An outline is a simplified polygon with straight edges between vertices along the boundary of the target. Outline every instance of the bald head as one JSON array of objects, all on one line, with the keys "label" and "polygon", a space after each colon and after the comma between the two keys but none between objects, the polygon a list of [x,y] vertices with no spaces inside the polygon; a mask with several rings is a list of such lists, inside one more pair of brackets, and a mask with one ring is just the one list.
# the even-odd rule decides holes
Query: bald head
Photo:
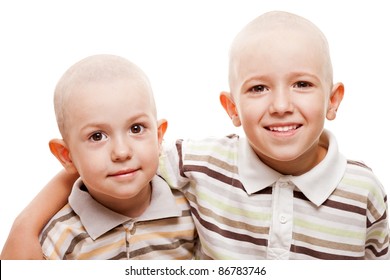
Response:
[{"label": "bald head", "polygon": [[[308,20],[297,15],[286,12],[278,11],[272,11],[264,14],[256,18],[244,27],[237,35],[233,41],[230,49],[229,74],[229,81],[231,89],[237,75],[237,63],[239,63],[241,57],[247,50],[266,45],[270,48],[277,46],[289,45],[288,34],[299,34],[310,40],[310,48],[317,51],[321,56],[323,64],[323,70],[326,76],[326,80],[332,84],[333,74],[327,39],[318,27]],[[302,46],[302,49],[306,49],[307,46]]]},{"label": "bald head", "polygon": [[[54,105],[58,126],[63,138],[66,138],[66,122],[68,110],[72,100],[77,100],[78,96],[81,92],[79,89],[92,83],[107,83],[119,80],[128,80],[142,88],[147,98],[150,98],[155,111],[155,105],[151,87],[148,79],[144,72],[137,66],[126,59],[120,56],[101,54],[103,55],[96,55],[85,58],[71,66],[62,76],[56,86],[54,96]],[[113,92],[109,94],[116,94]]]}]

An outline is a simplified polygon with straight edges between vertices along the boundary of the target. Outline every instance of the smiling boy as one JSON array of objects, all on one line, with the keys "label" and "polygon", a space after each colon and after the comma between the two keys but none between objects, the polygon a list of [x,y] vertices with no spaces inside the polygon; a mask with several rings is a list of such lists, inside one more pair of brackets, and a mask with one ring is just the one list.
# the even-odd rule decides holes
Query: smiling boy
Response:
[{"label": "smiling boy", "polygon": [[310,22],[301,18],[299,19],[289,14],[275,14],[271,13],[257,19],[247,26],[236,38],[231,49],[229,75],[231,93],[223,92],[221,98],[224,107],[232,119],[234,125],[243,127],[246,136],[252,147],[261,160],[269,166],[282,174],[299,175],[308,171],[320,162],[326,154],[326,149],[319,144],[320,135],[323,131],[325,119],[332,120],[336,117],[336,113],[344,94],[344,86],[340,83],[333,84],[332,69],[327,41],[321,32]]},{"label": "smiling boy", "polygon": [[262,15],[251,22],[236,36],[231,47],[229,70],[230,92],[222,92],[220,96],[221,103],[235,126],[242,126],[246,137],[231,136],[223,138],[178,141],[175,146],[164,149],[165,153],[161,159],[160,172],[170,185],[181,190],[190,202],[201,245],[198,257],[205,259],[387,259],[389,255],[389,230],[387,210],[387,197],[381,184],[369,168],[360,163],[347,160],[338,150],[336,139],[333,134],[324,129],[325,120],[334,120],[344,93],[343,83],[333,83],[332,67],[326,38],[316,26],[304,18],[285,12],[271,12]]}]

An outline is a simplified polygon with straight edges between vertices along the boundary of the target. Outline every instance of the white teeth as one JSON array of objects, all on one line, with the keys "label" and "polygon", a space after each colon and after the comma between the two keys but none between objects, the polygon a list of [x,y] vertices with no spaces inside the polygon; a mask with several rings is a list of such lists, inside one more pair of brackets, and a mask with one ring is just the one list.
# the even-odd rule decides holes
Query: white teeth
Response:
[{"label": "white teeth", "polygon": [[298,126],[296,125],[292,125],[288,126],[283,126],[273,127],[269,127],[269,130],[273,131],[282,132],[286,132],[288,131],[297,129]]}]

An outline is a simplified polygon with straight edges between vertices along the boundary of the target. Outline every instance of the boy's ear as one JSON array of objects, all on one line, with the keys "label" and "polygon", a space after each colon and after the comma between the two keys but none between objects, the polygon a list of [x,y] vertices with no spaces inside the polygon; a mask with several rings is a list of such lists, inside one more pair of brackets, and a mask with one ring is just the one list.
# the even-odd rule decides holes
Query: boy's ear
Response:
[{"label": "boy's ear", "polygon": [[328,120],[333,120],[336,118],[336,114],[344,95],[344,85],[341,83],[337,83],[333,86],[329,101],[328,108],[326,116]]},{"label": "boy's ear", "polygon": [[161,144],[166,131],[167,130],[168,124],[167,120],[163,119],[162,119],[158,121],[158,126],[157,130],[158,136],[158,140],[159,144]]},{"label": "boy's ear", "polygon": [[233,123],[234,126],[239,127],[241,124],[241,122],[239,118],[235,103],[232,98],[230,93],[228,92],[221,92],[220,95],[220,102],[222,106],[225,110],[231,119]]},{"label": "boy's ear", "polygon": [[72,161],[68,147],[62,139],[52,139],[49,143],[49,147],[51,152],[60,162],[66,170],[68,172],[73,174],[77,173],[77,170]]}]

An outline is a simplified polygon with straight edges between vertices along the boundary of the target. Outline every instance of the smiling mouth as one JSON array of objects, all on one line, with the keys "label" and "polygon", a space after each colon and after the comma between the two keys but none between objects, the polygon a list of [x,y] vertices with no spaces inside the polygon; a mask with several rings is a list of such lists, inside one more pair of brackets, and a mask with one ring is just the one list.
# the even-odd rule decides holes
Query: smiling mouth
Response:
[{"label": "smiling mouth", "polygon": [[122,170],[115,173],[109,175],[109,177],[114,177],[127,175],[135,173],[138,169],[128,169],[126,170]]},{"label": "smiling mouth", "polygon": [[302,126],[303,125],[294,124],[296,125],[292,125],[270,126],[264,127],[268,130],[274,132],[283,132],[281,133],[288,132],[292,132],[296,130]]}]

